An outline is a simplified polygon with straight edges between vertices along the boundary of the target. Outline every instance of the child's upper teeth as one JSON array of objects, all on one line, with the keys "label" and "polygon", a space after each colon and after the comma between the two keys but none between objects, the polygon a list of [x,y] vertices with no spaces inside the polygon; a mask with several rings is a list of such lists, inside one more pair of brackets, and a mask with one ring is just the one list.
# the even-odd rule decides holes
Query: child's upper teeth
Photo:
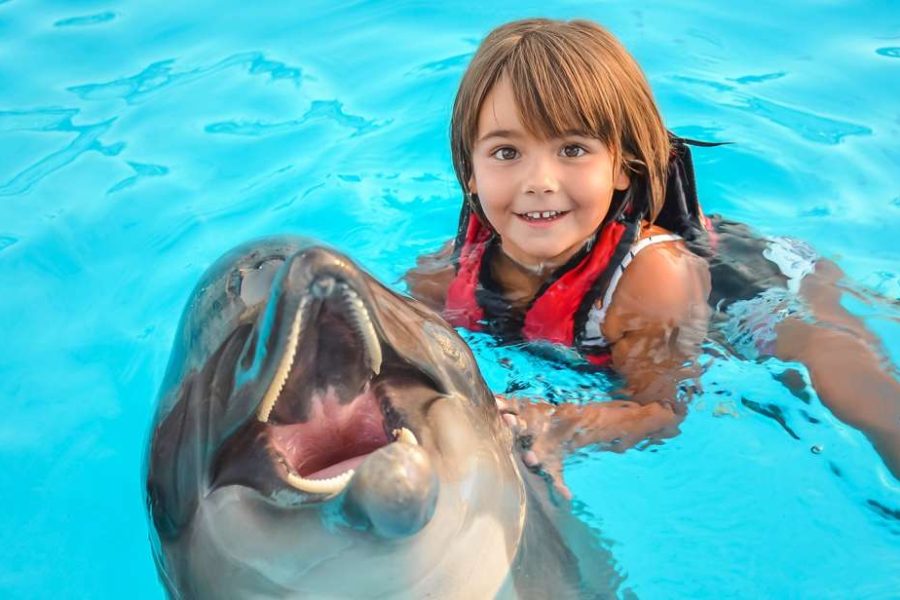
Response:
[{"label": "child's upper teeth", "polygon": [[559,211],[545,211],[541,212],[530,212],[526,213],[526,216],[533,219],[544,218],[548,218],[556,216],[559,214]]}]

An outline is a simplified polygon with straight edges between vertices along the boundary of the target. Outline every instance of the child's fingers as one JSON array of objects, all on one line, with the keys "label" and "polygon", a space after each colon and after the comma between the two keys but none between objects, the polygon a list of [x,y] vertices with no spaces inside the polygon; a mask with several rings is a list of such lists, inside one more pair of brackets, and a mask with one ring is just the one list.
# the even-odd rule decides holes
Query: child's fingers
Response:
[{"label": "child's fingers", "polygon": [[564,483],[561,478],[554,478],[554,488],[559,495],[563,497],[567,501],[571,501],[573,497],[571,490]]}]

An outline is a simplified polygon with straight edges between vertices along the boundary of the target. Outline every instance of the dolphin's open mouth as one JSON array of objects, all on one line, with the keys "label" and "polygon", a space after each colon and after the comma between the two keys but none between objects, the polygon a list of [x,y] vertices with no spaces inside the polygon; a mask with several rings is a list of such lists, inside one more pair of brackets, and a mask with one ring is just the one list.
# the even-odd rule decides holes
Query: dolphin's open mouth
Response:
[{"label": "dolphin's open mouth", "polygon": [[[397,355],[381,338],[365,301],[349,284],[326,274],[315,279],[301,298],[296,312],[282,314],[281,319],[291,319],[286,340],[280,350],[275,374],[260,403],[256,416],[265,429],[269,453],[279,476],[291,487],[308,494],[332,496],[342,491],[353,477],[355,468],[373,452],[394,442],[418,444],[417,436],[391,401],[391,396],[413,385],[417,389],[427,388],[438,394],[435,383]],[[284,331],[286,322],[279,326]]]}]

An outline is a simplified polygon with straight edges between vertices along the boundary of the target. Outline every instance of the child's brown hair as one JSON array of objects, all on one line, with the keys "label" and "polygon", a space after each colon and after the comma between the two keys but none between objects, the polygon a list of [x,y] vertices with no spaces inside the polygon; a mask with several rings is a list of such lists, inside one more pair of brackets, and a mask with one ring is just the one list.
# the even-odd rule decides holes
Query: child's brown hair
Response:
[{"label": "child's brown hair", "polygon": [[644,177],[650,192],[649,219],[654,220],[663,203],[670,147],[668,135],[646,79],[636,61],[610,33],[595,23],[583,20],[563,21],[544,19],[529,19],[509,23],[495,29],[483,40],[464,75],[455,100],[451,123],[451,149],[456,176],[465,191],[472,174],[472,150],[477,134],[479,112],[487,95],[503,75],[510,79],[524,125],[531,134],[545,138],[562,137],[566,132],[576,131],[599,139],[610,149],[614,164],[623,164],[635,176]]}]

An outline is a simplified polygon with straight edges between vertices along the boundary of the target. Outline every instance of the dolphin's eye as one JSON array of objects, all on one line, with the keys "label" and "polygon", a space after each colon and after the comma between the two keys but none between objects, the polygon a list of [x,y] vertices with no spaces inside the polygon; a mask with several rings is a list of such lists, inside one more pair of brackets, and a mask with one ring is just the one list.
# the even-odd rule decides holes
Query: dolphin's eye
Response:
[{"label": "dolphin's eye", "polygon": [[247,306],[252,306],[266,300],[274,277],[278,270],[285,261],[281,256],[277,258],[270,258],[263,261],[254,268],[246,268],[240,270],[240,295],[242,299]]}]

